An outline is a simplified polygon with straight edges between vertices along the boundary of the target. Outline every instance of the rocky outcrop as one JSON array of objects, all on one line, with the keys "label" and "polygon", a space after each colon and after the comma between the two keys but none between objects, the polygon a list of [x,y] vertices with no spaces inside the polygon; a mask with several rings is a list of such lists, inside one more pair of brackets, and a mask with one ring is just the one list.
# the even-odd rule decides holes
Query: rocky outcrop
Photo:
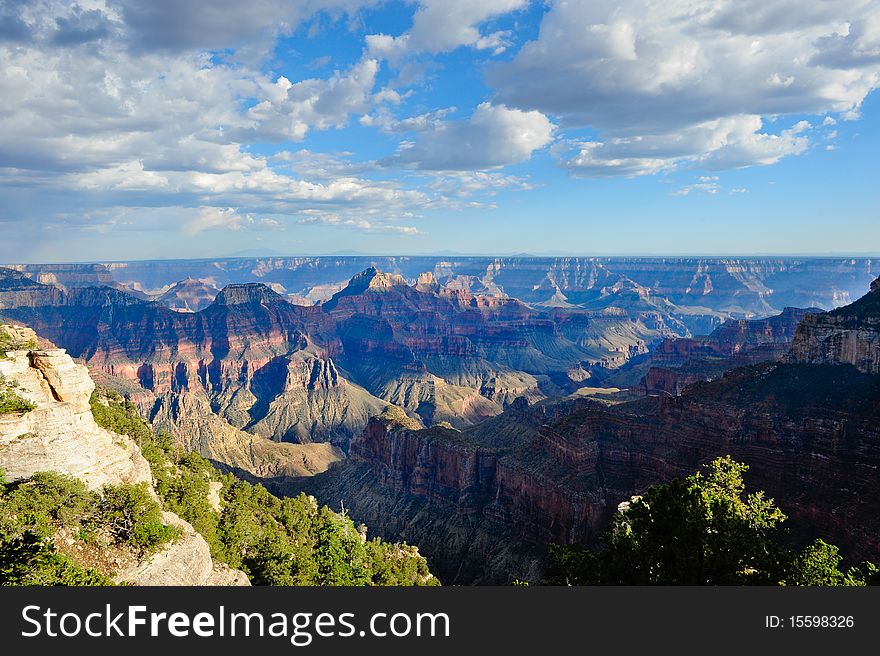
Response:
[{"label": "rocky outcrop", "polygon": [[666,339],[649,355],[634,366],[606,379],[608,384],[621,383],[647,370],[636,388],[644,395],[679,395],[687,386],[700,381],[714,380],[733,368],[761,362],[779,360],[788,353],[799,325],[805,317],[822,313],[818,308],[800,309],[787,307],[781,314],[761,319],[749,320],[743,319],[727,321],[707,336]]},{"label": "rocky outcrop", "polygon": [[17,270],[0,267],[0,311],[8,308],[37,307],[48,306],[63,303],[64,299],[64,292],[58,287],[38,283]]},{"label": "rocky outcrop", "polygon": [[[130,438],[107,431],[96,424],[91,412],[89,400],[95,387],[85,366],[77,363],[62,349],[8,351],[0,360],[0,384],[14,389],[15,394],[31,403],[33,408],[25,412],[0,415],[0,467],[11,482],[28,478],[39,472],[54,471],[80,479],[91,489],[100,491],[104,486],[124,483],[153,485],[150,467],[137,446]],[[181,529],[181,536],[151,557],[134,563],[116,574],[117,583],[140,585],[249,585],[243,572],[221,567],[212,561],[208,544],[189,524],[173,513],[163,512],[163,522]],[[13,326],[12,331],[27,336],[22,328]]]},{"label": "rocky outcrop", "polygon": [[161,517],[165,524],[177,527],[181,530],[181,536],[156,554],[117,573],[114,580],[120,584],[149,586],[204,585],[214,569],[208,545],[195,531],[190,524],[179,518],[176,514],[164,512]]},{"label": "rocky outcrop", "polygon": [[276,303],[283,300],[283,297],[265,285],[260,283],[248,283],[246,284],[240,284],[230,285],[224,288],[216,297],[214,303],[219,306],[243,305],[252,304],[267,304]]},{"label": "rocky outcrop", "polygon": [[328,442],[304,444],[280,443],[240,430],[212,412],[209,400],[202,392],[186,392],[162,396],[148,404],[153,426],[171,434],[184,449],[198,453],[219,467],[249,479],[285,479],[312,475],[324,471],[333,463],[342,459],[344,455],[340,449]]},{"label": "rocky outcrop", "polygon": [[873,282],[869,293],[851,305],[826,313],[807,317],[798,328],[788,361],[818,364],[850,364],[860,371],[871,374],[880,374],[880,279]]},{"label": "rocky outcrop", "polygon": [[516,456],[539,438],[540,425],[585,403],[579,400],[556,405],[539,404],[531,407],[521,398],[500,416],[463,431],[441,426],[423,429],[396,409],[371,420],[360,437],[352,441],[350,458],[318,476],[297,482],[288,492],[305,489],[326,503],[339,503],[340,498],[356,521],[369,521],[382,537],[394,537],[419,546],[429,559],[433,571],[442,572],[446,583],[508,583],[514,579],[540,581],[547,541],[569,541],[570,536],[557,534],[572,524],[560,521],[570,513],[590,508],[581,492],[568,491],[550,478],[534,474]]},{"label": "rocky outcrop", "polygon": [[187,278],[175,284],[158,296],[157,300],[171,309],[179,311],[194,312],[203,310],[213,302],[220,290],[208,281]]},{"label": "rocky outcrop", "polygon": [[130,439],[109,432],[95,425],[89,406],[89,399],[94,386],[85,366],[76,364],[62,349],[8,352],[6,358],[0,360],[0,375],[5,385],[14,385],[16,394],[37,406],[31,412],[0,416],[0,465],[10,480],[26,478],[39,471],[57,471],[82,479],[90,488],[100,489],[103,485],[122,482],[135,483],[152,481],[149,466],[134,443]]},{"label": "rocky outcrop", "polygon": [[433,292],[435,293],[440,291],[441,287],[440,283],[436,279],[433,272],[422,272],[418,275],[415,288],[420,291],[429,292]]},{"label": "rocky outcrop", "polygon": [[344,377],[332,359],[323,357],[318,353],[303,350],[292,355],[277,358],[255,375],[250,389],[257,399],[249,414],[257,418],[247,425],[247,431],[265,438],[297,443],[330,442],[346,448],[352,436],[360,431],[370,417],[381,412],[387,404]]},{"label": "rocky outcrop", "polygon": [[118,284],[114,280],[110,269],[103,264],[81,264],[62,263],[35,266],[31,265],[18,265],[13,268],[40,284],[57,286],[64,289]]},{"label": "rocky outcrop", "polygon": [[123,585],[152,586],[249,586],[250,582],[244,573],[212,560],[208,544],[194,529],[190,524],[173,513],[163,512],[162,517],[164,523],[178,528],[181,532],[181,536],[156,554],[119,571],[114,578],[117,583]]}]

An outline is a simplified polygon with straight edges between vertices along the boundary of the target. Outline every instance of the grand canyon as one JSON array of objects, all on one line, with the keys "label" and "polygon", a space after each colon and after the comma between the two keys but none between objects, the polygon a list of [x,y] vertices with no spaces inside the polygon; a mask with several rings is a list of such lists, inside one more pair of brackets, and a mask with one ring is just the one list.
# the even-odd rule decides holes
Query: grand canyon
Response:
[{"label": "grand canyon", "polygon": [[26,327],[86,365],[94,381],[132,401],[150,425],[229,472],[287,497],[305,492],[333,508],[341,508],[385,539],[416,545],[442,583],[465,584],[541,582],[550,544],[594,544],[620,504],[654,484],[687,474],[715,457],[728,454],[750,466],[748,482],[772,496],[791,515],[792,541],[817,534],[839,545],[848,560],[880,557],[880,478],[880,258],[398,257],[336,256],[6,265],[0,268],[0,321]]}]

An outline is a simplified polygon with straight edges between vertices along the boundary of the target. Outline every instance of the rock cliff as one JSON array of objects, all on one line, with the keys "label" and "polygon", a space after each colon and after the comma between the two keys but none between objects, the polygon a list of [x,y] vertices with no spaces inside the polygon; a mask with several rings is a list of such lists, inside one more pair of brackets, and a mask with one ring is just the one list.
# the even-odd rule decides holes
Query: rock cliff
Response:
[{"label": "rock cliff", "polygon": [[199,280],[191,278],[187,278],[175,284],[158,296],[157,300],[171,309],[180,311],[195,312],[204,309],[213,302],[220,290],[205,280]]},{"label": "rock cliff", "polygon": [[0,465],[11,480],[25,478],[39,471],[56,471],[82,479],[91,489],[98,489],[106,484],[122,482],[132,483],[151,482],[150,468],[135,444],[127,438],[110,433],[96,425],[91,414],[89,399],[95,387],[85,366],[75,364],[62,348],[53,350],[10,351],[5,358],[0,358],[0,376],[6,386],[13,386],[17,395],[36,405],[33,411],[0,416]]},{"label": "rock cliff", "polygon": [[789,361],[818,364],[850,364],[863,373],[880,374],[880,277],[872,283],[869,293],[852,304],[827,313],[807,317],[799,326],[793,342]]},{"label": "rock cliff", "polygon": [[[63,349],[7,350],[5,357],[0,357],[0,384],[14,391],[17,396],[32,404],[31,410],[0,415],[0,466],[10,481],[28,478],[38,472],[49,471],[61,473],[80,479],[91,489],[100,490],[106,485],[146,483],[152,489],[153,482],[150,467],[137,446],[130,438],[107,431],[96,424],[91,412],[89,400],[95,386],[85,366],[75,363]],[[158,553],[117,573],[117,583],[143,585],[249,585],[244,573],[219,566],[212,561],[208,545],[192,526],[174,514],[165,512],[162,517],[165,523],[181,528],[181,536]],[[25,329],[13,327],[14,332],[26,336]]]},{"label": "rock cliff", "polygon": [[736,319],[728,320],[708,335],[689,338],[668,338],[647,356],[606,379],[608,385],[629,386],[637,376],[643,376],[636,387],[644,395],[677,395],[691,383],[719,378],[726,371],[741,366],[780,359],[788,353],[799,325],[805,316],[821,313],[819,309],[786,308],[781,314],[761,319]]},{"label": "rock cliff", "polygon": [[[9,287],[31,289],[26,299],[0,288],[0,313],[37,328],[107,377],[138,384],[155,396],[149,410],[151,418],[178,435],[182,433],[171,425],[181,413],[169,412],[182,396],[204,399],[202,405],[231,427],[277,441],[310,442],[329,441],[345,450],[351,437],[361,431],[368,417],[392,402],[427,424],[446,421],[460,428],[498,414],[519,395],[535,400],[550,394],[571,392],[594,368],[616,366],[673,331],[655,309],[632,317],[625,310],[597,313],[581,309],[536,309],[514,299],[440,288],[433,276],[422,276],[422,283],[411,287],[402,276],[367,268],[321,306],[295,306],[264,284],[236,284],[225,287],[209,306],[198,312],[175,312],[159,303],[143,301],[108,287],[75,288],[65,291],[39,284],[17,272],[8,273]],[[226,447],[201,450],[211,458]],[[202,442],[211,436],[203,432],[197,439]]]}]

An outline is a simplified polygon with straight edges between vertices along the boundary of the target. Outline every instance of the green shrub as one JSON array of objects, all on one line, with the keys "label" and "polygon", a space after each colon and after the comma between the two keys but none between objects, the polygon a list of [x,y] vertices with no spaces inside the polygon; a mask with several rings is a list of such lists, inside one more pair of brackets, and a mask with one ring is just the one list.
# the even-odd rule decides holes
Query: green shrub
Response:
[{"label": "green shrub", "polygon": [[37,407],[34,403],[19,396],[9,387],[0,383],[0,415],[29,412],[33,410]]},{"label": "green shrub", "polygon": [[93,393],[90,400],[92,413],[97,424],[101,427],[116,433],[126,435],[137,441],[150,442],[153,437],[152,431],[139,415],[133,403],[112,390],[102,388]]},{"label": "green shrub", "polygon": [[35,340],[22,340],[14,336],[6,330],[0,327],[0,358],[6,358],[8,351],[19,350],[29,350],[36,349],[38,345]]},{"label": "green shrub", "polygon": [[[302,494],[296,497],[280,498],[270,493],[261,485],[254,485],[220,473],[203,457],[174,448],[170,436],[155,436],[148,425],[138,414],[134,405],[115,392],[100,389],[92,396],[92,410],[97,423],[103,427],[134,438],[150,465],[157,492],[165,509],[175,513],[193,525],[208,543],[214,558],[246,572],[255,585],[439,585],[437,579],[430,576],[426,561],[411,547],[392,544],[376,539],[367,541],[348,516],[334,512]],[[215,512],[209,501],[210,484],[219,480],[223,485],[221,513]],[[130,526],[122,534],[132,535]]]},{"label": "green shrub", "polygon": [[151,553],[180,535],[180,529],[163,524],[160,506],[150,494],[146,483],[136,485],[126,484],[104,487],[101,503],[101,519],[103,524],[107,526],[118,541],[125,543],[143,553]]},{"label": "green shrub", "polygon": [[30,479],[14,483],[0,482],[0,585],[108,585],[112,582],[94,569],[82,567],[67,556],[56,551],[52,538],[61,527],[69,527],[81,534],[91,532],[100,526],[99,496],[87,490],[81,481],[55,473],[37,473]]},{"label": "green shrub", "polygon": [[98,504],[98,497],[95,493],[88,491],[81,480],[53,472],[37,472],[28,480],[6,485],[2,506],[7,518],[15,517],[19,524],[25,525],[42,537],[51,536],[58,525],[91,524]]},{"label": "green shrub", "polygon": [[0,534],[0,586],[102,586],[113,585],[112,581],[94,569],[82,567],[66,556],[57,552],[50,539],[41,537],[32,531],[25,531],[19,535],[8,535]]}]

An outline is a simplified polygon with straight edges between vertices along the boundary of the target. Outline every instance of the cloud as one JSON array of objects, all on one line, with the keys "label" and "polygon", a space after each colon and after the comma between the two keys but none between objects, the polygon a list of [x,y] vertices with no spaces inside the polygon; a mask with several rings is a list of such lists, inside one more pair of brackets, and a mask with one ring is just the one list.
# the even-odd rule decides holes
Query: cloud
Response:
[{"label": "cloud", "polygon": [[207,2],[200,0],[108,0],[109,8],[117,12],[128,27],[130,47],[139,52],[160,50],[177,52],[198,49],[236,49],[256,45],[264,50],[278,35],[289,34],[298,25],[319,13],[337,17],[355,13],[361,9],[379,4],[381,0],[251,0],[245,3],[235,0],[214,0]]},{"label": "cloud", "polygon": [[[428,208],[446,202],[434,192],[409,189],[397,181],[365,179],[362,175],[377,168],[369,163],[332,168],[329,159],[323,172],[298,166],[248,151],[250,141],[294,140],[311,130],[332,129],[346,125],[352,112],[363,113],[372,107],[376,60],[363,60],[324,79],[314,78],[292,82],[282,76],[269,77],[247,65],[224,63],[203,52],[129,52],[122,44],[124,33],[108,12],[113,28],[92,42],[71,35],[95,18],[87,12],[80,12],[81,23],[57,23],[58,16],[74,16],[59,4],[47,5],[40,23],[29,14],[30,5],[20,6],[28,24],[41,25],[43,37],[25,45],[0,48],[0,96],[17,100],[0,108],[0,163],[4,201],[0,221],[19,220],[34,216],[33,188],[41,189],[39,215],[46,220],[73,221],[75,213],[89,214],[102,207],[178,206],[183,217],[193,207],[241,207],[242,215],[293,214],[311,208],[351,206],[363,211],[381,208],[393,212]],[[190,221],[190,231],[203,229],[223,216],[216,213]],[[65,46],[50,43],[60,28],[67,34]],[[244,224],[234,216],[227,216],[232,226]]]},{"label": "cloud", "polygon": [[527,161],[535,150],[545,147],[552,139],[554,126],[546,116],[536,111],[524,111],[486,102],[478,105],[471,117],[466,120],[434,122],[417,133],[414,141],[404,142],[396,155],[383,163],[425,170],[481,170]]},{"label": "cloud", "polygon": [[785,156],[802,153],[808,146],[809,140],[805,133],[811,129],[809,122],[801,121],[776,135],[763,131],[763,122],[759,116],[744,115],[710,121],[663,134],[614,137],[604,140],[561,142],[552,149],[558,163],[573,174],[588,177],[622,176],[631,177],[654,174],[671,170],[682,164],[688,164],[708,170],[720,170],[775,163]]},{"label": "cloud", "polygon": [[140,190],[166,188],[169,184],[169,179],[154,171],[145,170],[141,160],[133,160],[115,166],[101,169],[73,176],[74,184],[85,189]]},{"label": "cloud", "polygon": [[397,63],[405,56],[420,53],[435,53],[450,52],[461,46],[468,46],[480,50],[489,50],[496,54],[502,53],[509,45],[510,32],[498,31],[485,33],[480,30],[480,26],[491,19],[525,8],[529,0],[481,0],[477,2],[470,0],[420,0],[418,9],[414,15],[412,27],[407,33],[396,37],[383,34],[367,35],[366,40],[367,50],[372,55]]},{"label": "cloud", "polygon": [[377,165],[374,161],[357,162],[351,161],[352,153],[348,152],[335,153],[317,152],[307,149],[301,149],[296,151],[281,151],[272,156],[272,160],[288,167],[293,171],[302,176],[306,176],[313,180],[325,181],[340,178],[351,178],[377,170]]},{"label": "cloud", "polygon": [[[196,235],[210,230],[221,231],[231,231],[235,232],[247,229],[266,231],[284,230],[284,223],[275,218],[267,217],[256,218],[252,213],[240,214],[238,208],[230,207],[223,207],[205,206],[199,208],[193,217],[184,223],[184,232],[190,235]],[[191,209],[185,213],[192,213]]]},{"label": "cloud", "polygon": [[433,174],[433,180],[427,185],[429,189],[440,193],[447,197],[469,198],[474,196],[483,195],[491,197],[504,190],[526,191],[536,188],[526,177],[507,175],[491,171],[450,171]]},{"label": "cloud", "polygon": [[301,225],[320,225],[346,228],[368,233],[377,232],[394,233],[404,235],[415,235],[422,234],[416,226],[392,224],[386,221],[376,221],[334,213],[330,213],[311,210],[302,213],[305,215],[296,222]]},{"label": "cloud", "polygon": [[66,16],[60,16],[55,19],[57,30],[52,37],[52,41],[55,45],[66,46],[78,45],[101,39],[109,35],[113,28],[112,23],[108,15],[98,9],[84,10],[78,6],[74,6],[70,14]]},{"label": "cloud", "polygon": [[237,213],[237,208],[201,207],[197,216],[185,225],[185,231],[192,235],[206,231],[219,229],[236,231],[241,229],[246,225],[253,222],[253,218],[250,214],[243,216]]},{"label": "cloud", "polygon": [[372,115],[364,115],[360,120],[361,125],[378,127],[387,133],[434,130],[440,128],[448,115],[457,112],[457,107],[441,108],[417,115],[401,119],[395,118],[386,107],[381,107]]},{"label": "cloud", "polygon": [[701,192],[710,195],[716,195],[721,187],[718,183],[719,178],[716,176],[700,176],[697,182],[680,188],[672,192],[671,195],[676,196],[687,196],[694,192]]},{"label": "cloud", "polygon": [[845,3],[781,0],[625,0],[603,2],[552,2],[542,21],[538,37],[524,45],[512,60],[489,65],[487,81],[497,89],[497,102],[558,118],[562,129],[592,128],[600,137],[577,142],[577,152],[562,159],[562,164],[584,175],[640,175],[662,171],[684,159],[722,168],[774,163],[783,157],[805,151],[808,140],[806,133],[770,135],[762,130],[762,119],[770,116],[844,114],[857,110],[868,93],[880,84],[880,60],[876,61],[880,4],[864,0]]},{"label": "cloud", "polygon": [[253,120],[255,136],[277,140],[301,140],[310,129],[343,128],[346,124],[351,113],[366,113],[372,106],[372,92],[378,70],[378,62],[374,59],[364,59],[344,73],[336,72],[328,79],[307,79],[294,84],[281,75],[272,85],[264,85],[265,99],[248,111],[248,117]]},{"label": "cloud", "polygon": [[30,14],[28,0],[5,0],[0,6],[0,42],[20,43],[30,41],[33,36],[33,29],[29,23],[33,20]]},{"label": "cloud", "polygon": [[811,59],[811,63],[821,66],[844,70],[863,67],[876,67],[880,62],[880,14],[874,13],[847,23],[840,32],[821,37],[815,42],[816,52]]}]

